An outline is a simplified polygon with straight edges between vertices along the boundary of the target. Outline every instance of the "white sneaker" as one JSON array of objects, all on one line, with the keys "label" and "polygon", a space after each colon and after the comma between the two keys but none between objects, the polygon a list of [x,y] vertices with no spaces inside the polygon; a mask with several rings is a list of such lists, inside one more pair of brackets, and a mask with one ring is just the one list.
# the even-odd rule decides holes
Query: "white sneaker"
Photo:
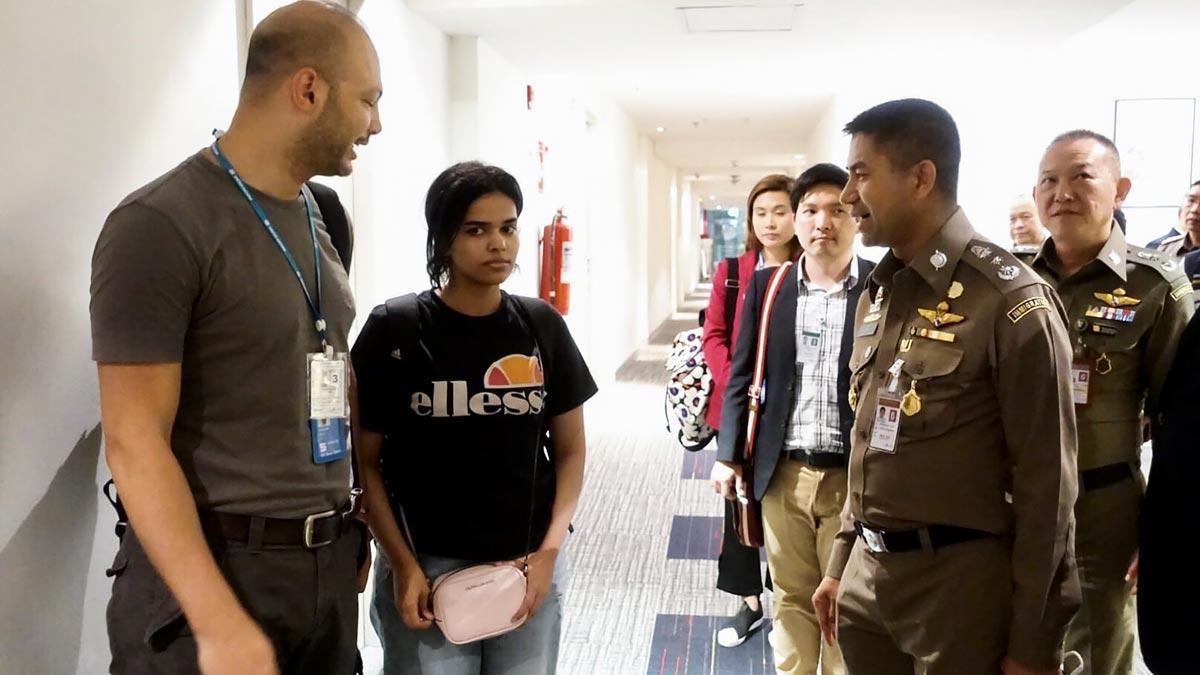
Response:
[{"label": "white sneaker", "polygon": [[718,631],[716,636],[718,644],[723,647],[730,648],[736,647],[744,643],[746,639],[762,626],[764,622],[764,616],[761,608],[757,611],[752,610],[744,602],[739,611]]}]

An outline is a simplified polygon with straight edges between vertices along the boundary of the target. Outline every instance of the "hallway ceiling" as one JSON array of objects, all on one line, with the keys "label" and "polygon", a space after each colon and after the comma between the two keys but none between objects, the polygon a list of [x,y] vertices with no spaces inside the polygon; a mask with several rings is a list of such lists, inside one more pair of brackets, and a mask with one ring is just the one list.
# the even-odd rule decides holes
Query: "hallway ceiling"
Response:
[{"label": "hallway ceiling", "polygon": [[[839,92],[936,73],[948,53],[956,63],[995,58],[1071,37],[1130,5],[1169,4],[1174,0],[882,0],[430,0],[407,0],[408,6],[451,35],[477,35],[532,76],[574,77],[612,97],[628,112],[642,132],[655,140],[657,155],[686,174],[701,176],[702,191],[725,191],[730,197],[744,195],[748,185],[728,186],[730,174],[754,175],[806,165],[809,136]],[[748,21],[777,26],[780,14],[791,7],[791,30],[690,33],[681,6],[750,6],[750,15],[704,17],[709,29]]]}]

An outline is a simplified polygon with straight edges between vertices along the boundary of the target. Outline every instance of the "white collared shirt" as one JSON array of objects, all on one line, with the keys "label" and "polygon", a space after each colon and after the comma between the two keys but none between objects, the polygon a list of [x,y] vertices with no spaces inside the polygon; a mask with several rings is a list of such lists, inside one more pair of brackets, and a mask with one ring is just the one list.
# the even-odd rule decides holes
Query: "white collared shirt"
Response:
[{"label": "white collared shirt", "polygon": [[[858,258],[852,258],[846,278],[831,290],[824,289],[807,279],[803,255],[798,263],[796,322],[796,386],[793,398],[792,412],[785,442],[785,449],[798,449],[809,453],[843,452],[847,445],[842,437],[838,401],[838,380],[841,344],[846,325],[846,316],[849,291],[858,283],[860,272]],[[815,349],[810,345],[814,338],[817,342]]]}]

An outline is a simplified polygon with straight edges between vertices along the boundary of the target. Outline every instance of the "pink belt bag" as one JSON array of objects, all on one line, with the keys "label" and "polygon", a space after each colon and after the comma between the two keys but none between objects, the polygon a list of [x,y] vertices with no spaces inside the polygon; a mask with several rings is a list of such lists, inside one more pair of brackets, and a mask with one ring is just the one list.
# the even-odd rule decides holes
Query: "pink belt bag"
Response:
[{"label": "pink belt bag", "polygon": [[[524,624],[529,615],[513,618],[524,602],[527,590],[528,553],[531,549],[535,509],[538,456],[542,450],[543,424],[540,415],[533,457],[532,488],[530,499],[530,513],[524,560],[519,568],[508,561],[474,564],[441,574],[431,584],[430,603],[436,624],[449,642],[458,645],[466,644],[498,636],[515,630]],[[534,355],[540,364],[544,364],[535,334],[530,330],[524,316],[523,308],[517,301],[518,316],[534,339]],[[411,551],[417,554],[404,512],[401,507],[399,511]]]},{"label": "pink belt bag", "polygon": [[527,577],[525,572],[509,564],[484,563],[454,570],[438,576],[432,584],[430,602],[436,623],[449,642],[460,645],[498,636],[516,629],[525,623],[527,616],[521,616],[515,621],[511,618],[517,613],[525,599],[527,587]]}]

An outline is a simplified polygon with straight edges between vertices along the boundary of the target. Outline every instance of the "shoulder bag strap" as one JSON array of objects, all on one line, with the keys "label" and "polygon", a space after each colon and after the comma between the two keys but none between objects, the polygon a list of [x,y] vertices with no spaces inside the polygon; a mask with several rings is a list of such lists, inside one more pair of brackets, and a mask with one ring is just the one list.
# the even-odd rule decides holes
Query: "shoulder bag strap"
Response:
[{"label": "shoulder bag strap", "polygon": [[749,402],[746,441],[744,457],[748,462],[753,458],[760,408],[762,401],[762,386],[765,376],[768,333],[775,299],[792,264],[792,261],[786,261],[775,270],[770,277],[764,297],[759,321],[757,346],[752,381],[748,389]]},{"label": "shoulder bag strap", "polygon": [[[390,344],[400,349],[401,356],[406,359],[420,343],[420,319],[418,302],[415,293],[388,299],[385,304],[385,313]],[[419,557],[403,507],[399,504],[399,500],[394,500],[409,548],[415,558],[419,561]]]},{"label": "shoulder bag strap", "polygon": [[[530,512],[528,522],[523,571],[527,573],[529,555],[532,545],[532,537],[534,518],[536,513],[537,473],[539,458],[544,449],[548,450],[549,441],[544,438],[546,427],[545,418],[548,412],[544,409],[537,417],[537,430],[534,447],[532,468],[530,503]],[[534,343],[534,355],[537,360],[542,371],[544,390],[549,379],[549,375],[538,334],[533,328],[532,316],[525,304],[525,299],[517,296],[504,296],[510,298],[516,310],[516,315],[523,328],[530,336]]]},{"label": "shoulder bag strap", "polygon": [[727,272],[725,283],[725,302],[726,346],[731,347],[738,298],[740,290],[739,257],[734,257],[726,258]]}]

